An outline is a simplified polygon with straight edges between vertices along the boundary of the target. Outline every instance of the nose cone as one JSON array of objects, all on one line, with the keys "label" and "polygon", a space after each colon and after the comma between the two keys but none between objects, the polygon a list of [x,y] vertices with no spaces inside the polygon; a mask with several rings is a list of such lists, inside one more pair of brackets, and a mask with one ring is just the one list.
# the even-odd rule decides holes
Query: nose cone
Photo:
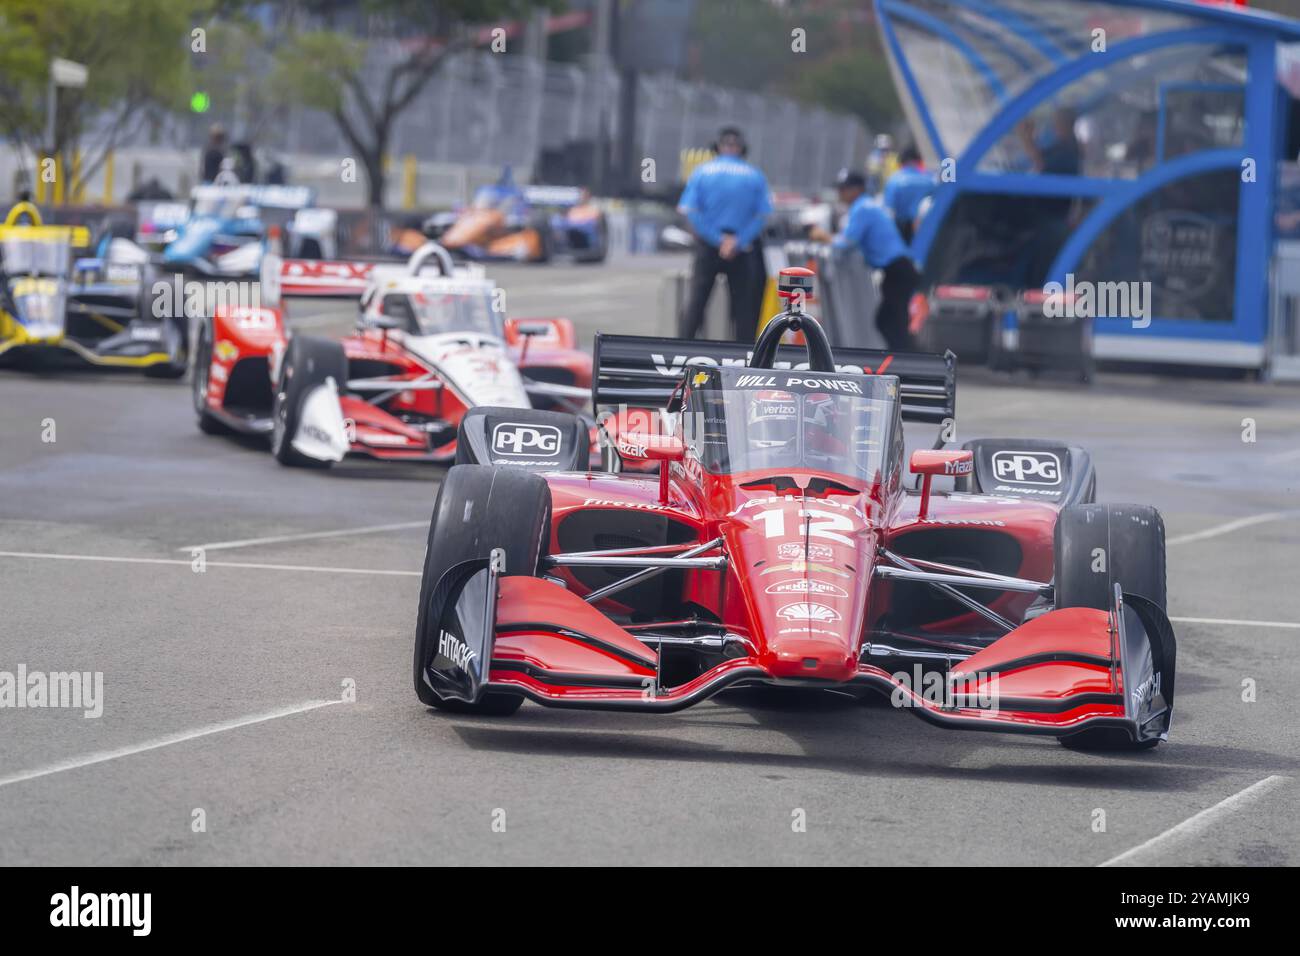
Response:
[{"label": "nose cone", "polygon": [[748,500],[734,512],[727,534],[735,568],[763,666],[779,678],[845,681],[855,674],[860,651],[875,538],[856,499],[834,501],[775,496]]},{"label": "nose cone", "polygon": [[168,263],[183,262],[204,254],[219,229],[220,223],[211,217],[205,217],[189,222],[175,239],[163,250],[163,260]]},{"label": "nose cone", "polygon": [[496,210],[469,210],[464,213],[448,228],[439,241],[445,248],[459,248],[464,246],[485,244],[504,227],[504,215]]}]

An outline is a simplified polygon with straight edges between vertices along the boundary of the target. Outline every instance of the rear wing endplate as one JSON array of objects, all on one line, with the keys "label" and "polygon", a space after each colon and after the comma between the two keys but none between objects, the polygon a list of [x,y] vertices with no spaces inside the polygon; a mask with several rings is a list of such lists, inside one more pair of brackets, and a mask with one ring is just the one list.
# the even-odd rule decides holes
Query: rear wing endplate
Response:
[{"label": "rear wing endplate", "polygon": [[[751,360],[754,346],[744,343],[596,333],[594,346],[592,400],[594,410],[604,406],[664,407],[691,366],[710,365],[746,367]],[[903,419],[938,424],[955,418],[956,386],[956,357],[951,351],[941,354],[836,347],[834,351],[837,371],[841,373],[898,376]],[[774,367],[799,370],[807,368],[807,355],[801,346],[780,346]]]}]

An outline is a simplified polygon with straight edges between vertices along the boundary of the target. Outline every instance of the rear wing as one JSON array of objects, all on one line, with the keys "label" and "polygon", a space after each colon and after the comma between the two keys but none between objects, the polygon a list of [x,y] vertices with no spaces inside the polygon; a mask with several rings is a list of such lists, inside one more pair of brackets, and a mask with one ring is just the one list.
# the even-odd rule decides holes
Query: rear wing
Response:
[{"label": "rear wing", "polygon": [[261,272],[262,303],[274,306],[287,297],[360,298],[368,286],[375,263],[359,261],[338,261],[307,259],[286,259],[274,254],[268,254],[263,257]]},{"label": "rear wing", "polygon": [[[754,347],[744,343],[596,333],[594,349],[592,398],[593,410],[612,405],[629,405],[639,407],[665,407],[691,365],[748,366]],[[956,357],[951,351],[940,354],[867,349],[835,348],[836,371],[853,374],[885,374],[899,377],[902,416],[906,420],[939,424],[955,418],[956,386]],[[807,355],[802,347],[780,346],[774,367],[792,369],[807,369]]]},{"label": "rear wing", "polygon": [[530,205],[560,207],[570,207],[581,204],[584,200],[584,191],[579,187],[536,185],[524,186],[522,190],[525,199]]},{"label": "rear wing", "polygon": [[263,303],[274,307],[286,297],[321,298],[361,298],[371,284],[382,277],[386,279],[419,275],[433,269],[442,277],[470,280],[483,279],[484,271],[476,266],[455,266],[448,252],[436,243],[428,242],[417,249],[408,260],[333,260],[285,258],[275,252],[263,256],[260,276]]},{"label": "rear wing", "polygon": [[238,184],[227,185],[203,184],[191,189],[191,199],[195,201],[231,198],[261,208],[292,210],[302,209],[314,205],[315,191],[307,186]]}]

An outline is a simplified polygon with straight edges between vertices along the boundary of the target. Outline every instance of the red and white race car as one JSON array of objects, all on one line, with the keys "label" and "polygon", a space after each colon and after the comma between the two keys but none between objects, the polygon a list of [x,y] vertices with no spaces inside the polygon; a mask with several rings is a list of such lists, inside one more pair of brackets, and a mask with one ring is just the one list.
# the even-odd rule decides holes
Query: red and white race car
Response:
[{"label": "red and white race car", "polygon": [[[590,399],[592,358],[577,347],[573,324],[565,318],[511,319],[505,317],[501,290],[476,266],[455,266],[444,248],[429,242],[403,264],[282,259],[269,254],[263,263],[261,307],[220,307],[197,331],[192,396],[200,430],[210,434],[236,432],[269,436],[272,453],[282,464],[327,467],[353,453],[384,459],[451,461],[456,457],[458,427],[467,410],[483,405],[520,410],[513,428],[495,437],[505,451],[542,461],[552,452],[553,436],[528,424],[533,407],[578,410]],[[337,340],[294,333],[287,327],[280,300],[291,298],[360,297],[360,311],[355,332]]]}]

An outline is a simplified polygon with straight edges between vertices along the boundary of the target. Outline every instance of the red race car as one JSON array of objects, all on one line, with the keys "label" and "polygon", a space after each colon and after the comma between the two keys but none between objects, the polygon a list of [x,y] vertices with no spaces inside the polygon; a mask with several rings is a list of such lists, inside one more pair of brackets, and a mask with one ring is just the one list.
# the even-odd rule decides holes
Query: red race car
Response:
[{"label": "red race car", "polygon": [[[659,476],[524,467],[490,452],[486,408],[470,412],[462,424],[474,462],[450,469],[435,505],[425,558],[414,657],[414,684],[423,704],[450,711],[509,715],[526,699],[554,707],[661,712],[680,710],[728,688],[757,685],[880,693],[941,727],[1048,735],[1079,748],[1148,749],[1167,737],[1174,698],[1175,637],[1165,610],[1164,530],[1159,512],[1148,506],[1096,504],[1094,471],[1084,450],[1051,440],[983,439],[954,450],[921,448],[904,461],[904,422],[930,422],[949,430],[955,414],[955,359],[951,356],[832,349],[818,323],[795,308],[771,321],[755,345],[598,335],[594,395],[604,431],[621,460],[660,463]],[[581,462],[580,433],[559,413],[543,413],[569,446],[559,458]],[[806,336],[806,356],[779,341],[792,329]],[[789,295],[808,277],[782,274],[782,293]]]},{"label": "red race car", "polygon": [[[455,267],[446,251],[431,243],[416,251],[406,264],[264,259],[262,288],[268,307],[219,307],[197,333],[192,393],[199,426],[205,433],[238,432],[267,435],[274,455],[282,464],[327,467],[352,452],[382,459],[450,461],[456,457],[458,428],[467,410],[482,405],[515,409],[516,428],[499,439],[538,460],[554,460],[549,433],[533,431],[527,423],[534,407],[582,408],[590,394],[591,357],[577,348],[572,323],[562,318],[506,319],[499,290],[478,266]],[[357,331],[338,341],[289,332],[277,302],[284,296],[360,298]]]}]

